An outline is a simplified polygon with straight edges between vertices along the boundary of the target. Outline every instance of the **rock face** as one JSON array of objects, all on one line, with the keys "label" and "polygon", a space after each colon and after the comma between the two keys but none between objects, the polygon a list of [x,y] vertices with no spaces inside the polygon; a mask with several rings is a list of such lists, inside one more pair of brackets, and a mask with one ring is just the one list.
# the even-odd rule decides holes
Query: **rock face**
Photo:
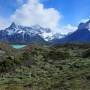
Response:
[{"label": "rock face", "polygon": [[90,19],[88,22],[84,23],[80,23],[77,30],[71,34],[66,36],[66,37],[61,39],[57,39],[54,43],[55,44],[68,43],[77,43],[75,42],[80,43],[90,43]]}]

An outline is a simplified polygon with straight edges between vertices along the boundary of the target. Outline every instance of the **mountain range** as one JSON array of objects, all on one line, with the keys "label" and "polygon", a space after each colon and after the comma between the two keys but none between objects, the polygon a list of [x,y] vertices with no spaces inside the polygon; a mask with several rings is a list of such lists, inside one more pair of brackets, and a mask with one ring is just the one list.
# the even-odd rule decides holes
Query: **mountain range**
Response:
[{"label": "mountain range", "polygon": [[60,33],[53,33],[51,29],[47,28],[44,28],[39,25],[31,26],[29,27],[15,24],[14,22],[7,28],[3,29],[5,30],[0,30],[0,41],[12,43],[17,44],[23,44],[38,43],[47,43],[56,44],[69,43],[73,43],[71,42],[76,43],[76,42],[83,43],[90,43],[90,20],[85,23],[80,23],[77,30],[74,32],[70,34],[66,35],[64,35]]},{"label": "mountain range", "polygon": [[66,35],[63,35],[59,33],[52,34],[54,33],[50,30],[52,29],[46,28],[44,28],[38,25],[33,26],[29,27],[18,25],[13,22],[9,27],[3,30],[0,30],[0,41],[13,43],[18,44],[23,44],[38,43],[47,43],[47,42],[52,40],[56,38],[57,39],[59,39],[65,36]]}]

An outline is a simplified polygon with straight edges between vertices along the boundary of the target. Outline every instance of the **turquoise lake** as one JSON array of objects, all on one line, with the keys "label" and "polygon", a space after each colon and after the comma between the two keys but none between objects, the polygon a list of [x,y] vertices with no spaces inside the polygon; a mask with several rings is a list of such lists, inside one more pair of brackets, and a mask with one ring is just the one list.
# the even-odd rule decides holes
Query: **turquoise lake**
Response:
[{"label": "turquoise lake", "polygon": [[27,45],[11,45],[13,48],[18,49],[23,48]]}]

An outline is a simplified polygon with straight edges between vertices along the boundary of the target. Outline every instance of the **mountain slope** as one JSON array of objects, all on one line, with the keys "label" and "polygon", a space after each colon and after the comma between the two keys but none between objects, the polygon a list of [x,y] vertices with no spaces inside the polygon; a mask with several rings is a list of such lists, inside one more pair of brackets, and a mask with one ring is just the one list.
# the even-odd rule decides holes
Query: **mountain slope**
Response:
[{"label": "mountain slope", "polygon": [[90,26],[90,21],[89,21],[85,23],[80,23],[77,30],[71,34],[66,36],[65,38],[55,40],[53,43],[55,44],[66,43],[77,43],[75,42],[80,43],[90,43],[90,30],[89,32]]}]

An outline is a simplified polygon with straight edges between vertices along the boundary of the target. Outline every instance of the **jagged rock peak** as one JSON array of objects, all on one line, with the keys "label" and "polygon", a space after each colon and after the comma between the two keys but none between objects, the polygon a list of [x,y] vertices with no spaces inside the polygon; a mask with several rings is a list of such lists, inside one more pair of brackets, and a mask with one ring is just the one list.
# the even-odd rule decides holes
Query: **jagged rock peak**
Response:
[{"label": "jagged rock peak", "polygon": [[90,27],[90,20],[89,20],[85,23],[80,23],[78,27],[79,30],[88,29],[89,31]]},{"label": "jagged rock peak", "polygon": [[16,27],[16,26],[15,22],[12,22],[10,26],[11,27]]}]

